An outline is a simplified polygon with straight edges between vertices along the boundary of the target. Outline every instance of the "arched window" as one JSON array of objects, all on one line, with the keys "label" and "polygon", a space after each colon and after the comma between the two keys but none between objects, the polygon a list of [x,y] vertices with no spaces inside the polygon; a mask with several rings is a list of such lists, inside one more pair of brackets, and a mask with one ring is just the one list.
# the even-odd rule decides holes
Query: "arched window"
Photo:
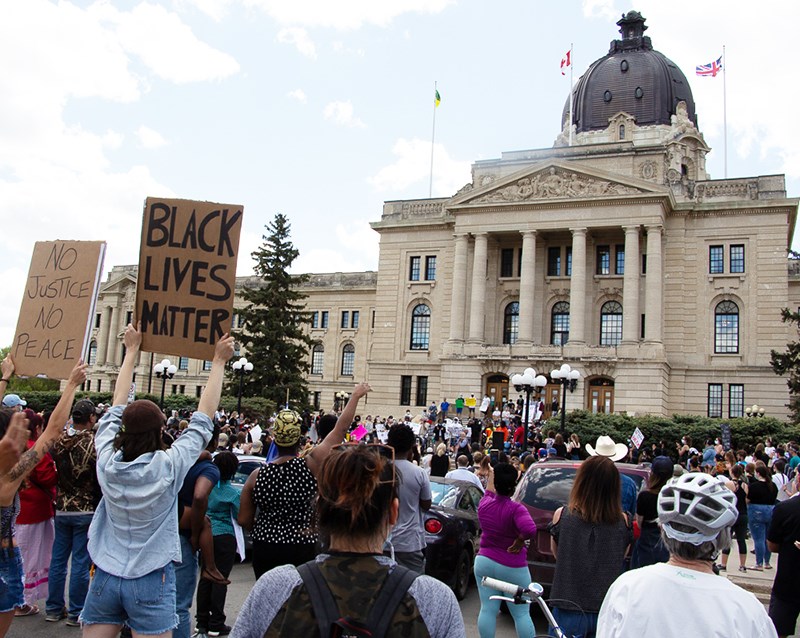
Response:
[{"label": "arched window", "polygon": [[343,348],[342,352],[341,371],[341,376],[353,376],[354,372],[355,349],[352,344],[346,344]]},{"label": "arched window", "polygon": [[410,350],[428,350],[429,346],[431,316],[429,307],[423,303],[415,306],[412,312],[412,316],[410,342]]},{"label": "arched window", "polygon": [[615,301],[611,301],[604,303],[601,309],[601,323],[600,346],[614,346],[618,345],[622,337],[622,328],[623,310],[622,305]]},{"label": "arched window", "polygon": [[505,309],[503,335],[503,344],[514,344],[517,342],[519,329],[519,302],[510,302]]},{"label": "arched window", "polygon": [[311,374],[323,375],[324,357],[324,348],[322,344],[317,344],[312,347],[311,370]]},{"label": "arched window", "polygon": [[624,141],[625,137],[625,125],[620,123],[619,128],[619,139]]},{"label": "arched window", "polygon": [[569,302],[562,301],[554,304],[551,313],[551,344],[556,345],[562,345],[566,344],[569,338],[570,310]]},{"label": "arched window", "polygon": [[739,352],[739,308],[733,301],[722,301],[715,307],[715,353],[730,354],[734,354]]},{"label": "arched window", "polygon": [[97,358],[97,342],[93,340],[90,344],[87,356],[86,364],[91,365],[96,364]]}]

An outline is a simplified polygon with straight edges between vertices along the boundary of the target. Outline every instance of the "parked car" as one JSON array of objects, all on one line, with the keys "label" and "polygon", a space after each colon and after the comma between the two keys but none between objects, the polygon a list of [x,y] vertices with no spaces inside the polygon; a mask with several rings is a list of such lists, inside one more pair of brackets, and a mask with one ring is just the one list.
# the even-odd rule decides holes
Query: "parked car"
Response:
[{"label": "parked car", "polygon": [[[528,564],[533,582],[539,582],[547,591],[552,584],[556,560],[552,553],[548,526],[552,520],[554,511],[567,504],[577,470],[582,461],[558,460],[546,460],[532,465],[517,486],[513,499],[524,504],[530,513],[537,527],[536,537],[530,544],[528,551]],[[637,493],[650,474],[649,466],[615,463],[619,471],[631,477],[637,485]]]},{"label": "parked car", "polygon": [[477,514],[478,505],[483,495],[482,491],[471,482],[448,479],[441,477],[430,477],[432,494],[432,506],[424,515],[424,526],[427,544],[426,555],[426,574],[434,577],[448,584],[453,590],[458,600],[462,600],[466,595],[472,577],[474,557],[478,551],[480,534],[480,526]]},{"label": "parked car", "polygon": [[[254,455],[238,455],[239,463],[236,473],[231,481],[231,485],[241,493],[245,483],[252,472],[266,464],[266,458]],[[246,551],[252,550],[252,539],[248,530],[243,530]]]}]

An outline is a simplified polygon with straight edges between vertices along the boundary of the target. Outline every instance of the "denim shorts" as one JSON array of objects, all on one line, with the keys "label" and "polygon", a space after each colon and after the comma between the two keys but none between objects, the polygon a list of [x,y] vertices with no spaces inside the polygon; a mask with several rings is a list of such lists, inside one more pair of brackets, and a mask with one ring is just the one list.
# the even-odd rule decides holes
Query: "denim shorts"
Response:
[{"label": "denim shorts", "polygon": [[174,568],[171,562],[164,567],[137,578],[127,579],[111,575],[96,566],[94,574],[80,619],[83,624],[107,624],[118,625],[125,624],[138,633],[156,635],[172,630],[178,626],[178,618],[176,612],[176,585]]},{"label": "denim shorts", "polygon": [[7,612],[24,605],[24,574],[21,553],[19,547],[0,548],[0,613]]}]

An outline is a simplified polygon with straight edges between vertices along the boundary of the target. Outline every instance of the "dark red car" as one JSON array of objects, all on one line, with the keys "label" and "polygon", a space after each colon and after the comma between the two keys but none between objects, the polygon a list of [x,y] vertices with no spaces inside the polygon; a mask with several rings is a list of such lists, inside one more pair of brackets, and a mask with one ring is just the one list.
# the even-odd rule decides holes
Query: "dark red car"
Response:
[{"label": "dark red car", "polygon": [[[550,536],[547,528],[552,519],[555,510],[567,504],[577,470],[582,461],[560,460],[548,460],[534,464],[520,481],[515,492],[513,499],[524,504],[530,513],[537,527],[537,536],[528,549],[528,563],[532,580],[539,583],[548,591],[553,581],[555,559],[551,551]],[[616,463],[619,471],[631,477],[637,485],[637,494],[650,473],[649,466]]]}]

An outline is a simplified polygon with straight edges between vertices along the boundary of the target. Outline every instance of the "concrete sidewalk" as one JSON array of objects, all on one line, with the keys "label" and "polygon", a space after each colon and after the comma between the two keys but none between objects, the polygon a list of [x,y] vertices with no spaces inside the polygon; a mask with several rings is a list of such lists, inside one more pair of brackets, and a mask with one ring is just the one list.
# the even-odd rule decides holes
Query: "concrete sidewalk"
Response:
[{"label": "concrete sidewalk", "polygon": [[734,540],[732,547],[732,551],[728,561],[727,571],[722,571],[719,575],[725,575],[730,581],[755,594],[762,603],[768,607],[772,587],[777,567],[778,558],[777,554],[772,554],[770,561],[772,569],[761,571],[755,571],[751,568],[755,566],[755,556],[752,552],[754,546],[752,539],[747,539],[748,550],[747,572],[739,572],[739,557]]}]

